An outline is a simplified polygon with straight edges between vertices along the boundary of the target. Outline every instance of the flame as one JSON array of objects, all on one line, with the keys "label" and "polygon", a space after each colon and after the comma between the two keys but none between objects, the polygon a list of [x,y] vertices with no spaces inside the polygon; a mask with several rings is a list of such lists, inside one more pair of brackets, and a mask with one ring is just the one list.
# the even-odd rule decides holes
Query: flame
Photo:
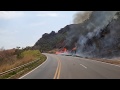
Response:
[{"label": "flame", "polygon": [[60,54],[61,53],[57,51],[56,54]]},{"label": "flame", "polygon": [[66,52],[68,50],[65,48],[63,48],[63,52]]},{"label": "flame", "polygon": [[56,52],[56,54],[64,53],[68,51],[67,50],[66,48],[62,48],[62,49]]},{"label": "flame", "polygon": [[75,47],[71,50],[71,53],[77,54],[76,53],[77,48]]},{"label": "flame", "polygon": [[76,47],[75,47],[71,50],[76,50]]}]

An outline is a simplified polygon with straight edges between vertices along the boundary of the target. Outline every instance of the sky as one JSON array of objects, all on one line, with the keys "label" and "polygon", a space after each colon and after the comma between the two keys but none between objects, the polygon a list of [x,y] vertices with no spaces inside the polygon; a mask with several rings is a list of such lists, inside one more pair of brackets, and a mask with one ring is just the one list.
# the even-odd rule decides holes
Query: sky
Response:
[{"label": "sky", "polygon": [[59,30],[69,24],[72,24],[73,22],[73,18],[75,14],[78,11],[0,11],[0,48],[4,47],[4,49],[9,49],[16,48],[17,46],[25,48],[27,46],[32,46],[41,38],[44,33],[50,33],[52,31],[58,32]]}]

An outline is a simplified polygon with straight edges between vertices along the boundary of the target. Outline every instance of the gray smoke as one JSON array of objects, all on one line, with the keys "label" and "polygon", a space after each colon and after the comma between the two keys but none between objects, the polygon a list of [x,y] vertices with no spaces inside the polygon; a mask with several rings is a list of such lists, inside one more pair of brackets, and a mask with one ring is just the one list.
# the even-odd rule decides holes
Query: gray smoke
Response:
[{"label": "gray smoke", "polygon": [[76,13],[74,18],[73,21],[74,24],[78,24],[83,22],[83,21],[87,20],[92,12],[93,11],[81,11]]},{"label": "gray smoke", "polygon": [[[70,30],[67,35],[66,38],[66,46],[72,46],[71,48],[73,48],[73,45],[75,43],[77,43],[77,55],[79,55],[83,57],[107,57],[119,55],[116,47],[119,47],[120,49],[120,24],[119,26],[120,21],[116,15],[117,12],[118,14],[118,11],[95,11],[91,13],[90,17],[83,22],[78,24],[74,24],[69,26]],[[115,21],[116,20],[118,21]]]}]

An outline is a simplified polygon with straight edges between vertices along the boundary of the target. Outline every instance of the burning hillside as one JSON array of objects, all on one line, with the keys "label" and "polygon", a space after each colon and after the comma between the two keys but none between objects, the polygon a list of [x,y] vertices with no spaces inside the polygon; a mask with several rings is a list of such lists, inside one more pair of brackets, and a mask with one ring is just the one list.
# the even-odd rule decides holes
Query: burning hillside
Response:
[{"label": "burning hillside", "polygon": [[[118,11],[95,11],[91,12],[91,11],[88,13],[89,12],[82,14],[80,17],[78,13],[74,20],[75,24],[68,25],[64,28],[63,28],[54,35],[52,35],[51,40],[48,40],[48,43],[46,44],[50,43],[49,41],[55,41],[50,45],[55,46],[51,48],[51,50],[56,48],[60,49],[65,47],[67,51],[65,52],[73,53],[73,52],[78,55],[84,57],[93,57],[106,58],[110,58],[119,57],[120,55],[120,12]],[[35,44],[36,48],[38,45],[40,50],[41,48],[39,47],[41,47],[40,43],[44,43],[45,40],[42,41],[43,37]],[[61,30],[62,32],[62,33],[60,32]],[[47,37],[46,41],[48,39]],[[83,18],[84,16],[84,20]]]},{"label": "burning hillside", "polygon": [[[89,19],[80,24],[76,28],[78,29],[74,29],[70,31],[67,35],[66,42],[66,46],[67,46],[71,47],[73,42],[76,42],[77,39],[77,48],[76,53],[81,56],[84,57],[89,57],[110,58],[114,57],[119,56],[120,48],[119,49],[120,39],[120,12],[114,11],[95,11],[90,15]],[[71,34],[72,32],[72,36]]]}]

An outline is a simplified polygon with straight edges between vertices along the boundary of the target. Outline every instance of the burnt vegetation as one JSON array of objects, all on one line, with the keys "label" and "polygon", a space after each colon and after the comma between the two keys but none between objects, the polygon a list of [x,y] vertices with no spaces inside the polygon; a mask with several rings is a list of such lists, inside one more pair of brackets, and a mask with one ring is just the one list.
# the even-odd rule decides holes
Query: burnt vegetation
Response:
[{"label": "burnt vegetation", "polygon": [[[76,46],[76,53],[82,57],[89,57],[106,58],[110,58],[119,57],[120,55],[120,12],[118,11],[92,11],[94,12],[86,13],[85,13],[87,17],[86,21],[84,15],[79,16],[79,14],[77,14],[78,16],[74,18],[75,24],[68,25],[58,31],[58,33],[56,33],[53,31],[49,34],[44,34],[36,43],[33,47],[34,49],[38,49],[45,52],[48,51],[55,49],[64,48],[64,47],[68,49],[66,50],[70,50]],[[82,17],[84,17],[84,20],[81,20]],[[76,18],[80,18],[78,19],[76,21]],[[88,17],[89,15],[89,19]]]}]

